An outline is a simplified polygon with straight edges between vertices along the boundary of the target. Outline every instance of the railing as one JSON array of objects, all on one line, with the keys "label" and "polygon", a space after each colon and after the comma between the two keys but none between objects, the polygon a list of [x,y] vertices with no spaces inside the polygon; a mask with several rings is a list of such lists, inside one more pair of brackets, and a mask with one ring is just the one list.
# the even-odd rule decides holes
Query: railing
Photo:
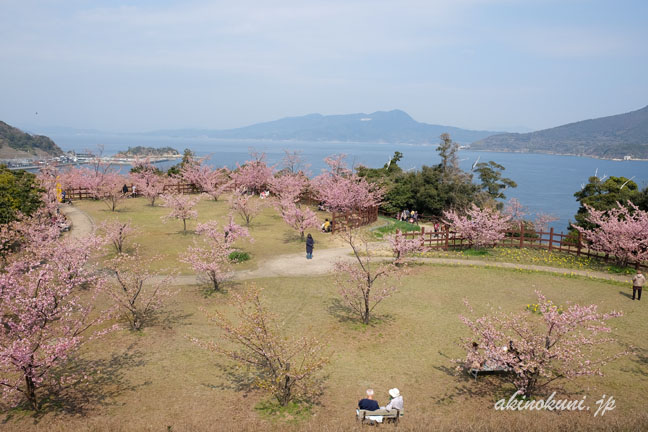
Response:
[{"label": "railing", "polygon": [[[544,249],[551,251],[569,253],[578,256],[590,257],[608,262],[613,257],[592,249],[590,244],[583,241],[582,235],[579,231],[576,236],[570,236],[561,232],[557,234],[552,227],[548,232],[525,229],[524,224],[520,224],[520,228],[507,230],[504,238],[498,242],[495,246],[504,247],[529,248]],[[447,250],[468,248],[472,246],[469,240],[462,237],[459,233],[452,231],[448,225],[442,225],[439,231],[435,232],[426,231],[424,226],[418,233],[417,231],[401,233],[407,238],[413,239],[419,237],[423,237],[425,246],[429,249],[436,250]],[[648,268],[648,263],[630,263],[638,268]]]},{"label": "railing", "polygon": [[378,207],[370,207],[370,208],[344,213],[332,213],[332,217],[331,221],[332,225],[332,232],[335,232],[347,227],[355,228],[373,223],[378,219]]},{"label": "railing", "polygon": [[[192,183],[174,183],[172,184],[166,184],[163,189],[164,193],[170,192],[172,193],[187,194],[198,193],[199,191]],[[92,199],[96,198],[95,194],[88,188],[78,188],[74,189],[69,189],[65,190],[67,198],[79,200],[84,199]],[[127,185],[129,191],[132,191],[132,185]],[[137,192],[137,186],[136,188],[136,194]]]}]

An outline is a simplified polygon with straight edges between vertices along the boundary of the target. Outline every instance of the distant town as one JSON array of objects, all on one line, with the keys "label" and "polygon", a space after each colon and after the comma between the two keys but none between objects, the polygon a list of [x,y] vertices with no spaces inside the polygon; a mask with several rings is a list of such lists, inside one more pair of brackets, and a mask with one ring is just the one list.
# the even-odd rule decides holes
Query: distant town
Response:
[{"label": "distant town", "polygon": [[[92,163],[98,159],[102,162],[115,165],[131,165],[139,158],[135,157],[118,155],[112,156],[98,156],[91,153],[78,153],[71,151],[59,156],[10,159],[0,159],[0,164],[4,164],[10,169],[26,169],[24,170],[36,169],[47,166],[55,166],[80,165]],[[149,159],[152,163],[158,163],[175,160],[183,156],[179,154],[167,154],[158,156],[150,156]]]}]

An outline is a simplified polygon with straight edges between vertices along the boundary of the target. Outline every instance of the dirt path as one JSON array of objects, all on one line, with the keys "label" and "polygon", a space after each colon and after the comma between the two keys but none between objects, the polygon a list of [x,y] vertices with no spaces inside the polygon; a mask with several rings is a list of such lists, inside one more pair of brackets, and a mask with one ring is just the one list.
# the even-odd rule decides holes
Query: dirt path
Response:
[{"label": "dirt path", "polygon": [[76,207],[66,204],[58,205],[60,210],[66,217],[71,224],[70,235],[74,238],[84,237],[91,234],[94,230],[95,225],[94,222],[87,214]]},{"label": "dirt path", "polygon": [[[312,260],[307,260],[304,253],[285,254],[260,262],[255,270],[245,270],[234,272],[233,280],[246,280],[267,277],[291,277],[323,275],[333,273],[335,262],[339,260],[354,261],[349,246],[325,249],[315,249]],[[608,274],[604,272],[589,270],[582,270],[525,264],[487,261],[443,258],[416,258],[415,261],[433,264],[476,267],[493,267],[544,272],[565,275],[575,275],[592,278],[625,282],[630,281],[628,276]],[[63,205],[60,208],[72,224],[70,235],[78,238],[92,233],[94,229],[94,222],[86,213],[73,206]],[[193,275],[185,275],[174,278],[174,285],[192,285],[198,283],[197,277]]]}]

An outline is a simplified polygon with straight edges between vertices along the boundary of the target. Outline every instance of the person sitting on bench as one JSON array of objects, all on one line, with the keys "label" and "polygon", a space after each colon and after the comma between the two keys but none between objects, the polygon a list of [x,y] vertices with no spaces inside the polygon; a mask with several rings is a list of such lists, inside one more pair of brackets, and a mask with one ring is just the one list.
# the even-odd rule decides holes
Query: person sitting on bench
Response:
[{"label": "person sitting on bench", "polygon": [[379,405],[377,401],[373,400],[374,393],[373,389],[366,389],[366,398],[360,400],[358,404],[358,408],[362,410],[374,411],[379,409]]},{"label": "person sitting on bench", "polygon": [[388,391],[390,398],[390,403],[382,409],[389,410],[395,409],[399,410],[403,410],[403,397],[401,396],[398,388],[393,388]]}]

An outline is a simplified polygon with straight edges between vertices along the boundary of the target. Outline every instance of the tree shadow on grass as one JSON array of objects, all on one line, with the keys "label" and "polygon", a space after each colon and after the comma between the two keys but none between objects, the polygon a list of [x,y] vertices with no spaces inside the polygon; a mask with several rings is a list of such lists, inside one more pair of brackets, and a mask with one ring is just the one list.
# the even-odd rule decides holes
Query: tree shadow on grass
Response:
[{"label": "tree shadow on grass", "polygon": [[176,309],[172,310],[168,308],[157,313],[153,322],[153,323],[158,324],[164,329],[169,329],[175,326],[182,325],[190,325],[187,321],[189,318],[193,317],[194,313],[185,313]]},{"label": "tree shadow on grass", "polygon": [[261,375],[250,368],[240,368],[230,364],[226,364],[217,361],[213,364],[216,368],[221,370],[225,378],[224,382],[217,384],[213,384],[203,383],[202,385],[208,388],[218,390],[231,390],[243,393],[243,397],[247,397],[249,394],[258,389],[254,384]]},{"label": "tree shadow on grass", "polygon": [[137,384],[129,383],[126,377],[126,371],[145,365],[144,354],[138,350],[130,351],[131,346],[127,351],[121,354],[114,354],[108,358],[92,360],[77,356],[71,358],[52,372],[55,384],[43,388],[39,395],[40,410],[36,412],[30,411],[26,404],[19,406],[8,412],[0,424],[8,423],[19,414],[23,415],[30,412],[36,424],[48,413],[83,415],[98,406],[118,406],[117,397],[125,392],[134,391],[151,383],[147,381]]},{"label": "tree shadow on grass", "polygon": [[389,314],[380,314],[373,312],[371,314],[369,324],[366,325],[362,323],[359,316],[355,311],[345,304],[338,298],[334,298],[329,301],[327,308],[328,313],[335,318],[341,323],[346,323],[354,326],[358,326],[363,329],[391,323],[395,322],[395,317]]},{"label": "tree shadow on grass", "polygon": [[498,375],[486,374],[478,374],[477,379],[466,369],[459,364],[453,362],[453,359],[439,350],[439,355],[446,360],[444,364],[432,367],[455,380],[457,384],[454,388],[449,388],[445,395],[440,398],[436,401],[436,405],[445,405],[453,403],[462,398],[471,398],[475,397],[482,398],[489,396],[501,394],[503,398],[507,393],[509,398],[511,393],[504,392],[504,388],[510,386],[510,382],[503,377]]},{"label": "tree shadow on grass", "polygon": [[634,346],[631,346],[627,344],[623,344],[625,349],[629,354],[633,363],[631,367],[620,369],[624,372],[642,376],[644,377],[648,377],[648,349],[643,348]]},{"label": "tree shadow on grass", "polygon": [[[301,236],[297,233],[293,231],[287,231],[283,233],[283,238],[282,240],[284,244],[289,244],[296,243],[303,244],[305,251],[305,239],[306,237],[302,240]],[[307,235],[305,232],[305,237]]]},{"label": "tree shadow on grass", "polygon": [[[230,364],[226,364],[216,361],[215,366],[222,371],[225,379],[222,383],[214,384],[203,383],[202,385],[210,389],[222,391],[223,390],[229,390],[237,392],[241,392],[244,399],[253,392],[260,391],[256,384],[262,378],[262,374],[252,368],[241,368]],[[326,390],[326,384],[330,377],[329,373],[319,377],[309,390],[308,396],[297,401],[309,405],[321,405],[321,399]]]}]

